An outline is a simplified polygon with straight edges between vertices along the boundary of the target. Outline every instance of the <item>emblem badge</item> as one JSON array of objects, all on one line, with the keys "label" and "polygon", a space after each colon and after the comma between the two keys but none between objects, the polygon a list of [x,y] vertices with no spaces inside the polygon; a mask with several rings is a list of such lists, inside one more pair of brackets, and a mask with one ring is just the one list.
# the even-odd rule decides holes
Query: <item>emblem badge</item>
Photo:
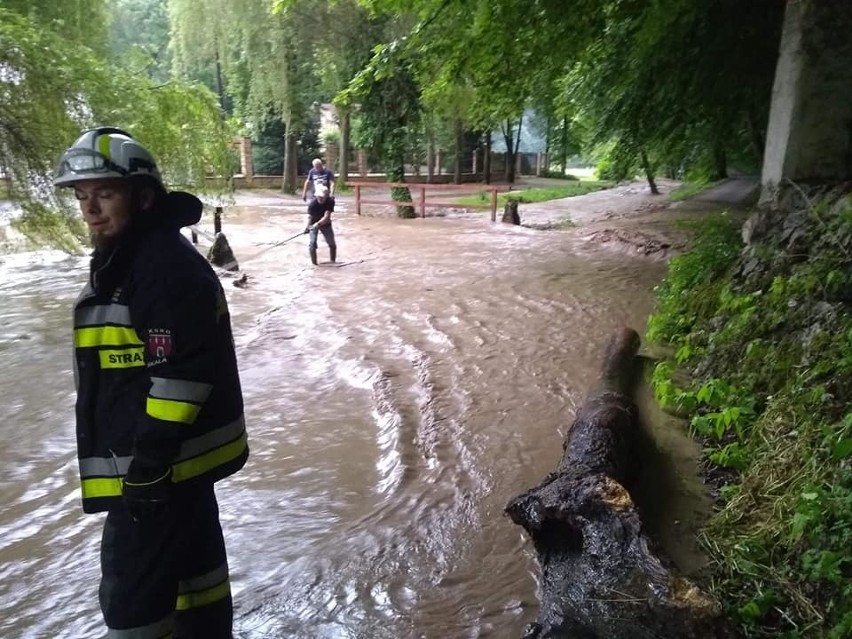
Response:
[{"label": "emblem badge", "polygon": [[158,360],[162,360],[170,356],[173,351],[173,345],[171,331],[164,329],[149,329],[147,344],[149,356],[153,359]]}]

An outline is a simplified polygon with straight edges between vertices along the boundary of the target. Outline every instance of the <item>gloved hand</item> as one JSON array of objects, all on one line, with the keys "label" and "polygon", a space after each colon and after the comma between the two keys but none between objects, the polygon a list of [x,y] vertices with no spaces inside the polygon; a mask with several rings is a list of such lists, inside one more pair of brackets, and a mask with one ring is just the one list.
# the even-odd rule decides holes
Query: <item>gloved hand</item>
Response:
[{"label": "gloved hand", "polygon": [[313,226],[309,225],[305,228],[304,233],[307,234],[311,231],[312,227]]},{"label": "gloved hand", "polygon": [[173,484],[171,466],[148,466],[133,460],[129,467],[123,483],[123,498],[132,519],[137,522],[154,518],[162,514],[170,498]]},{"label": "gloved hand", "polygon": [[306,201],[307,197],[306,199],[306,195],[303,195],[303,201]]}]

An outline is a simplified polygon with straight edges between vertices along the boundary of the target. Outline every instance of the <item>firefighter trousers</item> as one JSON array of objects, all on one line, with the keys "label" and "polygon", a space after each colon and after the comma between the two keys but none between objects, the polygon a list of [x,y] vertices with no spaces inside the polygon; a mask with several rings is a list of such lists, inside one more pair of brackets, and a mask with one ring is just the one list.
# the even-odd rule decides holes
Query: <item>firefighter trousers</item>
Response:
[{"label": "firefighter trousers", "polygon": [[132,520],[126,508],[119,507],[108,512],[104,527],[101,550],[102,577],[99,594],[100,603],[110,639],[159,639],[167,636],[176,639],[232,639],[232,604],[225,547],[218,515],[218,506],[212,484],[177,490],[161,512],[137,522]]}]

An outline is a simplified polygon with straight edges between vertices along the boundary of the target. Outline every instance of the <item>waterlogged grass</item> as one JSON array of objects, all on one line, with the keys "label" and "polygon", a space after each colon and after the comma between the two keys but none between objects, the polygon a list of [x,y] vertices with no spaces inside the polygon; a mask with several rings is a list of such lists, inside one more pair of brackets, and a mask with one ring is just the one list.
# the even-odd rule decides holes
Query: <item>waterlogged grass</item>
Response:
[{"label": "waterlogged grass", "polygon": [[[691,251],[671,260],[668,275],[657,291],[657,307],[649,322],[648,339],[674,347],[675,359],[658,364],[652,377],[658,402],[690,417],[690,431],[704,443],[708,476],[716,479],[719,509],[700,538],[714,565],[710,587],[723,604],[727,616],[745,637],[852,637],[852,339],[852,209],[828,217],[818,207],[811,211],[807,234],[793,255],[779,246],[759,245],[742,259],[737,226],[723,216],[714,217],[697,229]],[[693,383],[676,383],[686,370],[692,373]]]},{"label": "waterlogged grass", "polygon": [[[516,200],[520,203],[534,203],[582,195],[612,187],[614,183],[610,181],[603,181],[590,180],[586,181],[572,181],[568,184],[546,188],[532,188],[521,190],[515,190],[498,194],[498,206],[503,206],[510,198]],[[482,191],[477,195],[455,199],[459,205],[473,204],[474,205],[490,203],[490,193]]]}]

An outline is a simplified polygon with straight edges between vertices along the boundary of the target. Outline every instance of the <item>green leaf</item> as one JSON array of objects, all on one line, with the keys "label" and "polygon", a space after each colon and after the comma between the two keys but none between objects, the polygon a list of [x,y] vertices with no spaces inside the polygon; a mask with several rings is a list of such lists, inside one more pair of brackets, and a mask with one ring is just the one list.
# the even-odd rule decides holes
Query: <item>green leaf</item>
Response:
[{"label": "green leaf", "polygon": [[835,460],[841,460],[852,455],[852,438],[848,438],[842,440],[834,445],[832,449],[832,455]]}]

